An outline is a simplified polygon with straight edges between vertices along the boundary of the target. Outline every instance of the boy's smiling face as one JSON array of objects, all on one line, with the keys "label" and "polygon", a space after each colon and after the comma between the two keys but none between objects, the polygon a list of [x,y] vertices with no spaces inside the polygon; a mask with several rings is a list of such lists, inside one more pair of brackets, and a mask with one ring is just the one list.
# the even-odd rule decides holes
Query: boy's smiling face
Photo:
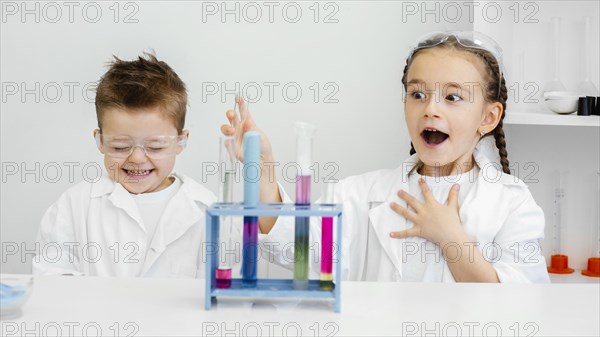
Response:
[{"label": "boy's smiling face", "polygon": [[[135,194],[155,192],[162,190],[170,185],[171,181],[167,178],[172,171],[175,164],[175,158],[184,148],[180,145],[176,145],[176,152],[162,159],[150,159],[141,147],[134,147],[132,153],[126,158],[116,158],[103,151],[105,167],[111,177],[128,191]],[[160,107],[132,109],[111,108],[105,111],[102,118],[102,135],[128,136],[139,142],[157,136],[177,136],[178,133],[173,121],[167,117]],[[184,129],[184,135],[188,137],[188,131]],[[95,138],[98,130],[94,132]]]},{"label": "boy's smiling face", "polygon": [[502,106],[500,102],[489,103],[485,101],[482,88],[486,85],[482,75],[485,71],[483,62],[468,52],[435,47],[421,51],[413,60],[407,74],[407,93],[405,103],[405,117],[410,136],[419,158],[425,165],[422,174],[443,176],[464,172],[473,166],[472,156],[473,151],[480,138],[480,132],[489,133],[496,127],[502,114]]}]

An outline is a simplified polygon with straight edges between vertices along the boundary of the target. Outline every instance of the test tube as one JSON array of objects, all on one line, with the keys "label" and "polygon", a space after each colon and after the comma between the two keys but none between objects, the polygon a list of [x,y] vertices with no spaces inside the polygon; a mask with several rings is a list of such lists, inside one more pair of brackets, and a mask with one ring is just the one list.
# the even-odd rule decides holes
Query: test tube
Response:
[{"label": "test tube", "polygon": [[[299,172],[296,181],[296,205],[301,206],[306,205],[310,205],[311,193],[311,167],[312,138],[316,128],[314,125],[299,122],[295,124],[295,130],[297,138],[297,163],[299,166]],[[295,222],[294,266],[294,279],[293,284],[295,289],[308,289],[309,234],[309,228],[310,218],[306,217],[296,217]]]},{"label": "test tube", "polygon": [[[259,200],[261,171],[260,166],[260,133],[253,131],[249,131],[244,136],[244,167],[243,171],[244,185],[244,204],[245,208],[254,208],[258,206]],[[258,246],[258,216],[244,216],[243,233],[242,283],[242,287],[255,287],[257,280]]]},{"label": "test tube", "polygon": [[[594,207],[596,210],[596,219],[595,224],[591,227],[593,227],[592,237],[594,241],[592,245],[592,250],[593,248],[592,255],[598,259],[600,256],[600,208]],[[596,171],[597,186],[596,195],[596,206],[600,205],[600,171]]]},{"label": "test tube", "polygon": [[595,172],[597,182],[597,186],[595,207],[596,211],[596,218],[595,222],[591,227],[591,231],[590,236],[592,240],[591,245],[591,256],[588,260],[587,268],[580,273],[583,275],[593,277],[600,277],[600,210],[597,206],[600,202],[600,171]]},{"label": "test tube", "polygon": [[[219,202],[228,203],[233,202],[234,184],[236,176],[236,166],[237,162],[235,142],[235,137],[221,137],[219,153],[220,157],[219,166],[221,183],[219,193]],[[217,288],[231,288],[232,267],[233,263],[231,253],[234,251],[232,242],[233,232],[233,217],[224,215],[221,219],[222,228],[224,228],[220,237],[218,249],[220,253],[219,266],[216,272],[216,284]]]},{"label": "test tube", "polygon": [[553,221],[555,235],[554,240],[554,254],[559,254],[563,251],[561,246],[562,242],[562,200],[564,197],[564,190],[562,185],[561,176],[561,172],[556,172],[556,183],[554,191],[554,200]]},{"label": "test tube", "polygon": [[[321,250],[321,267],[320,288],[323,290],[333,290],[334,286],[333,281],[333,243],[333,217],[322,217],[322,227]],[[334,198],[336,182],[334,179],[324,181],[324,194],[322,203],[332,205],[334,202]]]},{"label": "test tube", "polygon": [[565,194],[564,184],[565,184],[564,174],[559,171],[555,171],[555,178],[554,201],[554,210],[553,214],[554,222],[553,226],[554,236],[554,243],[553,254],[551,257],[551,264],[548,268],[548,273],[561,274],[569,274],[574,272],[574,269],[568,267],[568,256],[563,254],[562,253],[562,242],[566,241],[563,235],[562,220],[563,218],[562,213],[563,205],[562,205]]}]

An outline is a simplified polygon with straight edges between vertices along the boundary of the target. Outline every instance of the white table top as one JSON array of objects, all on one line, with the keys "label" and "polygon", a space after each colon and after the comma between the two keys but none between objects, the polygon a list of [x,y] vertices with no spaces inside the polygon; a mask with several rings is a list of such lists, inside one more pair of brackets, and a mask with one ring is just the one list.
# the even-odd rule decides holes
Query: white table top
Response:
[{"label": "white table top", "polygon": [[95,336],[97,328],[106,336],[127,336],[129,332],[136,336],[169,335],[211,335],[215,336],[236,335],[282,335],[295,336],[299,333],[310,336],[391,335],[423,336],[427,335],[489,335],[526,336],[598,336],[600,332],[600,283],[584,284],[552,284],[538,285],[516,284],[443,284],[406,283],[344,282],[342,286],[342,312],[337,314],[332,311],[330,302],[289,300],[285,301],[261,300],[238,302],[231,299],[221,300],[212,311],[204,311],[204,281],[189,279],[126,279],[87,277],[35,277],[32,295],[23,308],[23,315],[15,319],[2,321],[0,334],[21,336],[37,329],[38,334],[54,335],[57,330],[64,336],[75,335]]}]

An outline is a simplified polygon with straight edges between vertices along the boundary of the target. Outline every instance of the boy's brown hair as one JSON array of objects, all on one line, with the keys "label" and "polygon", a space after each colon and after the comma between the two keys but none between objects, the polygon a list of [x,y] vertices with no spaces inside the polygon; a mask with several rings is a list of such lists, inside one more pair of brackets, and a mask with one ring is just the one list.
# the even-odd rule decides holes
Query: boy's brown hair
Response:
[{"label": "boy's brown hair", "polygon": [[185,84],[167,63],[157,60],[155,55],[145,52],[143,56],[139,56],[137,60],[129,61],[122,60],[115,56],[108,71],[101,77],[96,91],[95,104],[98,122],[98,126],[102,131],[102,117],[104,112],[111,108],[132,109],[149,108],[159,106],[163,111],[174,123],[179,134],[181,134],[184,127],[187,104],[187,94]]}]

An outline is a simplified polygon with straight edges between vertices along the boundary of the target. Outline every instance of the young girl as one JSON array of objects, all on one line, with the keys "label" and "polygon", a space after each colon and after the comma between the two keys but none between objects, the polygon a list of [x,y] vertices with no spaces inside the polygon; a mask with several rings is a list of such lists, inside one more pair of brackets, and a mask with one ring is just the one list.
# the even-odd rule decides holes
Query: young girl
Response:
[{"label": "young girl", "polygon": [[[501,68],[501,50],[486,35],[470,32],[432,33],[421,40],[408,57],[403,77],[405,92],[405,120],[411,139],[411,156],[397,169],[376,171],[347,178],[339,182],[336,191],[336,203],[343,203],[342,279],[376,281],[475,282],[550,282],[540,244],[544,234],[544,215],[525,184],[510,173],[502,124],[506,109],[507,91]],[[292,268],[290,243],[294,241],[294,222],[288,217],[261,219],[262,245],[277,263]],[[227,135],[236,135],[240,141],[244,132],[257,129],[244,103],[240,100],[241,121],[231,110],[226,114],[232,125],[222,125],[222,132]],[[265,165],[261,182],[261,202],[292,202],[275,181]],[[500,163],[483,149],[483,137],[494,137]],[[263,133],[262,153],[264,162],[274,161],[268,139]],[[316,223],[311,226],[311,241],[320,241],[320,226]],[[318,278],[319,260],[311,257],[311,278]]]}]

